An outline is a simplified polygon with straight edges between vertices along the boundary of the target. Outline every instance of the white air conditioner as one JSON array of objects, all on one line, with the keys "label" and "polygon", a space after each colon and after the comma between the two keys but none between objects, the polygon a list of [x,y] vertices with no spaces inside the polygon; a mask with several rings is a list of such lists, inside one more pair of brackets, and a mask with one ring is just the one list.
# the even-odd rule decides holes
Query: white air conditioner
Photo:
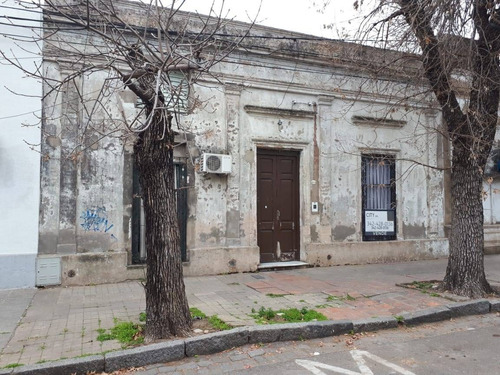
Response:
[{"label": "white air conditioner", "polygon": [[204,153],[202,156],[202,166],[201,171],[205,173],[210,173],[227,174],[231,173],[232,160],[230,155]]}]

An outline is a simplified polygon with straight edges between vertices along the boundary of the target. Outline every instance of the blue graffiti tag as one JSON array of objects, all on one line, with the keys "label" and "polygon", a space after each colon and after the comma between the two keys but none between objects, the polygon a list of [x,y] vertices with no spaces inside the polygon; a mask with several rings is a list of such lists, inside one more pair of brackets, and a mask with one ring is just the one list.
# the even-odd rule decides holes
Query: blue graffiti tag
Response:
[{"label": "blue graffiti tag", "polygon": [[107,215],[105,207],[98,207],[96,208],[88,209],[82,213],[80,217],[83,221],[81,224],[82,228],[87,231],[102,232],[107,233],[115,225],[108,223]]}]

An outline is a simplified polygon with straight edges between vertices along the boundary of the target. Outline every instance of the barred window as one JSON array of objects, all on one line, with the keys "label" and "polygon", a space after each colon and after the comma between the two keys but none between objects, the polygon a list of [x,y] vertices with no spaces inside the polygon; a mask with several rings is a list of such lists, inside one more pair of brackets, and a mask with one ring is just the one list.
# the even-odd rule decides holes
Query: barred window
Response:
[{"label": "barred window", "polygon": [[380,240],[392,240],[396,239],[396,197],[395,174],[395,160],[394,156],[389,155],[362,155],[362,195],[363,227],[363,240],[367,241]]}]

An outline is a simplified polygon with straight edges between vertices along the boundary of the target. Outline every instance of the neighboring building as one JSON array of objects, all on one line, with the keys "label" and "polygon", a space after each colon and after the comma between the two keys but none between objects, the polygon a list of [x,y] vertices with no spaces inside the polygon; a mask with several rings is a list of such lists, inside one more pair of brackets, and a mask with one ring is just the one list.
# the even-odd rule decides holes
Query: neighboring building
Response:
[{"label": "neighboring building", "polygon": [[[297,261],[316,266],[394,261],[440,257],[448,254],[446,228],[449,223],[448,173],[424,166],[449,167],[449,149],[439,131],[442,116],[430,97],[417,94],[422,87],[409,85],[408,76],[419,64],[410,56],[386,67],[395,55],[391,52],[254,25],[242,46],[189,87],[182,87],[179,112],[186,106],[197,108],[178,117],[175,153],[179,216],[185,275],[201,275],[250,271]],[[36,285],[72,285],[121,281],[144,277],[144,219],[131,139],[123,136],[123,123],[135,117],[141,109],[135,94],[124,89],[101,91],[102,83],[109,77],[108,72],[91,72],[57,93],[44,84],[42,139],[37,128],[30,128],[33,144],[41,143],[41,172],[38,176],[39,155],[19,148],[19,159],[6,164],[0,147],[0,168],[10,168],[26,158],[26,180],[16,176],[12,189],[27,208],[5,232],[19,240],[24,217],[35,226],[40,202],[38,252],[33,227],[23,239],[27,259],[22,260],[31,286],[35,277],[34,262],[37,253]],[[73,73],[76,63],[92,64],[93,60],[77,61],[55,49],[58,40],[54,37],[44,45],[43,72],[48,79],[61,80]],[[128,21],[140,26],[146,18],[138,3],[121,0],[112,2]],[[82,31],[67,29],[56,37],[70,42],[75,50],[97,41]],[[88,100],[104,99],[106,111],[94,111],[91,122],[81,103],[81,96]],[[223,34],[237,34],[249,27],[245,23],[227,22]],[[18,212],[16,200],[7,201],[9,215]],[[190,14],[180,12],[177,16],[181,27]],[[7,252],[22,261],[20,248]],[[491,225],[493,237],[500,233],[497,225]],[[22,196],[23,184],[31,193]],[[171,79],[182,81],[182,76],[171,75]]]},{"label": "neighboring building", "polygon": [[497,128],[496,139],[485,172],[485,181],[483,186],[484,196],[483,206],[484,212],[484,224],[485,246],[485,254],[496,254],[500,253],[500,133]]},{"label": "neighboring building", "polygon": [[[38,227],[40,186],[40,136],[41,98],[42,86],[37,80],[29,77],[19,69],[11,64],[7,59],[13,59],[28,69],[41,64],[41,44],[34,43],[35,31],[40,25],[40,14],[36,12],[27,12],[20,6],[18,1],[8,0],[1,3],[0,8],[4,16],[0,36],[0,49],[6,56],[0,56],[1,83],[0,88],[0,198],[3,213],[0,218],[0,289],[31,287],[35,287],[35,265],[38,249]],[[9,19],[15,20],[16,26],[8,26]],[[27,18],[35,21],[23,20]]]}]

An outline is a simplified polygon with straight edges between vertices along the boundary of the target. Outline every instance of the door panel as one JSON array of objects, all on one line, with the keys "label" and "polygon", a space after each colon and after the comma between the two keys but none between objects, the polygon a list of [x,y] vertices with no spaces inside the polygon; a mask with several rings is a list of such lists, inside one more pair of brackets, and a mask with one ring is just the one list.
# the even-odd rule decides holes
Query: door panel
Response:
[{"label": "door panel", "polygon": [[299,245],[299,176],[298,172],[299,156],[298,152],[284,151],[258,150],[257,163],[257,209],[258,231],[258,246],[260,247],[261,263],[277,261],[298,260],[300,256]]}]

